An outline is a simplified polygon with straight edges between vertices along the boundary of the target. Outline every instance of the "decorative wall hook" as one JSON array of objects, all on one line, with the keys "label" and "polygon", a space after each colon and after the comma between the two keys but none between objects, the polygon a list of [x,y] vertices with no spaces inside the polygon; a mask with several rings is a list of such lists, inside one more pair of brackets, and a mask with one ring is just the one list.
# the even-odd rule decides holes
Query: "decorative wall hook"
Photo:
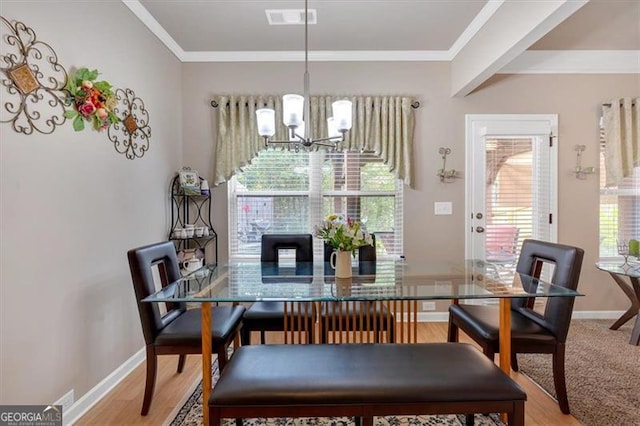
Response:
[{"label": "decorative wall hook", "polygon": [[451,149],[449,148],[440,147],[438,152],[442,155],[443,163],[442,168],[437,171],[437,176],[439,176],[441,182],[446,182],[451,181],[456,178],[458,173],[455,169],[451,169],[447,170],[446,167],[446,161],[447,155],[451,154]]},{"label": "decorative wall hook", "polygon": [[593,174],[597,171],[595,167],[582,167],[581,162],[582,156],[582,152],[586,149],[586,145],[575,145],[574,149],[577,153],[576,164],[575,168],[573,172],[576,174],[576,178],[581,179],[586,179],[587,175]]}]

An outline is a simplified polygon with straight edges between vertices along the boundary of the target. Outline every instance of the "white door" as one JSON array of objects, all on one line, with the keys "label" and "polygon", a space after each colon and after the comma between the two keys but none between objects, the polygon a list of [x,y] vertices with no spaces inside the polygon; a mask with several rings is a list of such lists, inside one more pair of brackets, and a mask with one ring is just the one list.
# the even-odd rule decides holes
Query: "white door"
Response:
[{"label": "white door", "polygon": [[527,238],[556,242],[557,238],[557,125],[557,115],[466,115],[466,257],[487,260],[497,264],[506,274],[514,270],[522,241]]}]

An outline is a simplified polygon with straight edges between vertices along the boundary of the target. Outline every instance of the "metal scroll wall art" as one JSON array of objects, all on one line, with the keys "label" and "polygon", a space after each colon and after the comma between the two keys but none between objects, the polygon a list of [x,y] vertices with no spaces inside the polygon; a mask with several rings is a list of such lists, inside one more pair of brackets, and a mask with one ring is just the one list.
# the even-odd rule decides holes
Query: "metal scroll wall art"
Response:
[{"label": "metal scroll wall art", "polygon": [[117,152],[124,155],[131,160],[142,157],[149,148],[149,139],[151,135],[151,130],[148,124],[149,120],[149,115],[142,100],[136,96],[133,90],[129,89],[118,89],[115,91],[117,103],[113,111],[120,121],[111,125],[108,129],[108,138],[114,145]]},{"label": "metal scroll wall art", "polygon": [[16,132],[30,135],[35,131],[45,134],[49,134],[66,121],[65,114],[65,93],[63,89],[67,82],[67,73],[63,66],[59,64],[56,53],[50,45],[38,40],[33,29],[20,22],[12,23],[0,15],[0,23],[2,38],[2,50],[0,56],[0,84],[4,89],[0,111],[0,123],[10,123]]}]

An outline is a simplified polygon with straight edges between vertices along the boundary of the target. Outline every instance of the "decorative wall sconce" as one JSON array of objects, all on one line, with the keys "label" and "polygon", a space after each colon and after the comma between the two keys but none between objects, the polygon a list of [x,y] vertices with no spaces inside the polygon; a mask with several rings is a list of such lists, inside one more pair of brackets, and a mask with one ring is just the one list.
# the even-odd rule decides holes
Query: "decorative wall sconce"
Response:
[{"label": "decorative wall sconce", "polygon": [[447,155],[451,154],[451,149],[449,148],[440,147],[438,152],[442,155],[443,163],[442,168],[438,170],[437,175],[440,179],[441,182],[448,182],[452,181],[456,178],[458,178],[458,173],[455,169],[451,169],[447,170],[446,167],[446,161]]},{"label": "decorative wall sconce", "polygon": [[582,156],[582,152],[586,149],[586,145],[575,145],[574,149],[577,153],[576,164],[575,168],[573,172],[576,174],[576,178],[581,179],[586,179],[587,176],[596,172],[596,167],[582,167],[581,162]]},{"label": "decorative wall sconce", "polygon": [[50,45],[36,39],[35,31],[21,22],[12,22],[0,16],[2,51],[0,55],[0,84],[4,89],[2,96],[2,104],[0,122],[9,123],[16,132],[30,135],[35,131],[45,134],[49,134],[66,121],[65,112],[65,102],[66,94],[63,90],[67,82],[67,73],[63,66],[58,63],[57,55]]},{"label": "decorative wall sconce", "polygon": [[111,125],[108,129],[108,138],[113,143],[115,148],[118,153],[123,154],[129,159],[141,158],[149,148],[151,132],[149,125],[149,115],[142,100],[137,96],[133,90],[128,89],[117,89],[115,92],[117,103],[113,111],[120,121]]}]

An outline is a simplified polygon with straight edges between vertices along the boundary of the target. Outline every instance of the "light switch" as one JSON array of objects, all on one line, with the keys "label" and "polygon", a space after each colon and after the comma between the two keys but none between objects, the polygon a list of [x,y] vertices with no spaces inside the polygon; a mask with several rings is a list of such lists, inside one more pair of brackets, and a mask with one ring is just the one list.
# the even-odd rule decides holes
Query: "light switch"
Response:
[{"label": "light switch", "polygon": [[452,202],[435,202],[434,205],[434,214],[437,215],[452,215]]}]

